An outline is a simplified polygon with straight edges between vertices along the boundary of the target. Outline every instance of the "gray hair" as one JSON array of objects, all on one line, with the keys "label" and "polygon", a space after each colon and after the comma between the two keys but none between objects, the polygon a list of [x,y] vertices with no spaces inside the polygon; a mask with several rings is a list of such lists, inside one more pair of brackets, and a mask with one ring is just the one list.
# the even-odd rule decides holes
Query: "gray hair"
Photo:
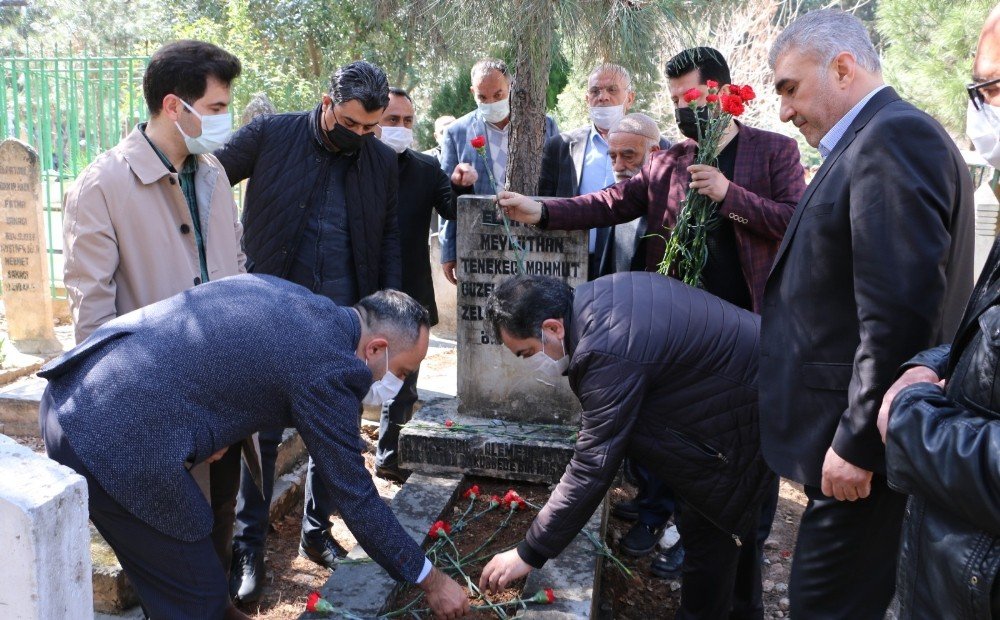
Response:
[{"label": "gray hair", "polygon": [[366,61],[355,61],[338,69],[331,77],[330,96],[334,103],[339,105],[352,100],[360,101],[366,112],[373,112],[387,107],[389,102],[389,86],[387,78],[383,70],[377,66]]},{"label": "gray hair", "polygon": [[660,137],[658,126],[654,120],[645,114],[637,113],[631,113],[624,116],[610,127],[609,131],[609,135],[616,133],[625,133],[638,135],[646,138],[649,142],[649,146],[659,143]]},{"label": "gray hair", "polygon": [[407,294],[395,290],[385,289],[365,297],[354,306],[361,316],[366,327],[374,334],[386,337],[394,347],[410,348],[417,342],[422,328],[430,328],[430,320],[428,310]]},{"label": "gray hair", "polygon": [[872,73],[881,73],[881,65],[879,56],[872,43],[866,28],[856,16],[838,9],[824,9],[811,11],[796,19],[780,34],[769,52],[769,66],[773,70],[779,57],[793,49],[811,53],[817,57],[822,65],[829,64],[839,54],[846,51],[852,54],[860,66]]},{"label": "gray hair", "polygon": [[489,58],[477,61],[473,66],[470,73],[471,80],[473,83],[486,76],[492,71],[496,71],[506,78],[509,83],[510,77],[507,65],[503,60],[497,59]]},{"label": "gray hair", "polygon": [[594,68],[588,77],[588,81],[599,74],[607,72],[623,79],[625,86],[625,90],[629,92],[633,91],[631,76],[627,70],[621,65],[610,63],[603,63]]}]

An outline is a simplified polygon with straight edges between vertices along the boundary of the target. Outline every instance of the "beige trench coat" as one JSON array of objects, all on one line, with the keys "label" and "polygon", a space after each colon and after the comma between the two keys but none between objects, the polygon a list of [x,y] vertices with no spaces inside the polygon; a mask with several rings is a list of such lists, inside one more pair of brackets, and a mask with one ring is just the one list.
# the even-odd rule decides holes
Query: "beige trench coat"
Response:
[{"label": "beige trench coat", "polygon": [[[176,173],[169,172],[137,126],[123,141],[88,165],[64,198],[64,224],[65,282],[78,343],[103,324],[116,317],[184,291],[199,282],[201,273],[192,219]],[[241,248],[242,228],[226,173],[213,155],[200,155],[195,180],[209,278],[213,280],[245,272],[245,256]]]}]

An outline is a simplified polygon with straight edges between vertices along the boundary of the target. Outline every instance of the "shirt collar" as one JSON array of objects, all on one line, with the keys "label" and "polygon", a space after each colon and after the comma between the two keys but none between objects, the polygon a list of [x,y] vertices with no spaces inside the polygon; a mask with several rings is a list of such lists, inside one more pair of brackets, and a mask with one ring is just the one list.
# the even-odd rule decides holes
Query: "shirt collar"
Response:
[{"label": "shirt collar", "polygon": [[887,87],[887,85],[882,85],[874,89],[863,98],[844,115],[827,133],[821,140],[818,149],[821,155],[824,159],[831,154],[845,134],[847,130],[865,106],[877,93]]},{"label": "shirt collar", "polygon": [[607,145],[607,141],[606,140],[593,125],[591,125],[589,137],[589,143],[595,146],[603,145],[606,149]]},{"label": "shirt collar", "polygon": [[[140,123],[138,126],[140,132],[169,172],[177,173],[176,169],[165,155],[147,136],[145,130],[147,123]],[[179,174],[191,174],[197,170],[197,157],[189,153]]]}]

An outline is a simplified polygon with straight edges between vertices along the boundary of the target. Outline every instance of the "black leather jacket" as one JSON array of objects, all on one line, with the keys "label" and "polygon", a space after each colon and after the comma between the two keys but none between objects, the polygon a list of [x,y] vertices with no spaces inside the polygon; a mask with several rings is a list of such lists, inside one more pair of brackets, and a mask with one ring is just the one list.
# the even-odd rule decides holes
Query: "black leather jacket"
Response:
[{"label": "black leather jacket", "polygon": [[900,392],[893,404],[887,438],[887,470],[890,486],[911,496],[906,510],[897,578],[897,595],[900,601],[900,618],[1000,618],[1000,490],[1000,304],[1000,286],[988,286],[989,275],[1000,258],[997,244],[977,286],[954,343],[925,351],[903,366],[927,366],[948,379],[946,390],[929,383],[918,383]]}]

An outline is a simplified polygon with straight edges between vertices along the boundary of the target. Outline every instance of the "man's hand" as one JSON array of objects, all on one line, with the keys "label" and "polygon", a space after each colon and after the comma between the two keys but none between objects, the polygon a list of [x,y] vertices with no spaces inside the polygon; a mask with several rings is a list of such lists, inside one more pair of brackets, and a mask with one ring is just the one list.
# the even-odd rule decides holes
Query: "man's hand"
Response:
[{"label": "man's hand", "polygon": [[706,165],[693,165],[688,167],[688,170],[691,175],[691,180],[690,187],[697,190],[699,194],[707,196],[714,202],[721,203],[725,198],[729,188],[730,182],[722,173],[718,168]]},{"label": "man's hand", "polygon": [[453,284],[457,286],[456,268],[457,261],[449,261],[441,264],[442,269],[447,280]]},{"label": "man's hand", "polygon": [[504,589],[512,582],[524,577],[531,571],[532,567],[523,561],[518,554],[516,548],[511,550],[495,555],[483,570],[479,584],[479,589],[493,592],[497,592]]},{"label": "man's hand", "polygon": [[834,497],[840,501],[854,501],[868,497],[871,487],[872,472],[865,470],[850,463],[839,456],[831,447],[827,451],[822,470],[822,478],[821,489],[824,495]]},{"label": "man's hand", "polygon": [[912,384],[922,382],[937,383],[941,381],[936,372],[926,366],[915,366],[905,371],[892,385],[887,391],[882,402],[876,423],[884,444],[886,441],[888,421],[892,403],[900,391]]},{"label": "man's hand", "polygon": [[451,176],[451,182],[455,185],[461,187],[470,187],[474,185],[478,179],[478,174],[473,166],[468,163],[459,163],[455,168]]},{"label": "man's hand", "polygon": [[424,580],[418,585],[426,594],[427,602],[437,619],[447,619],[460,618],[470,612],[470,605],[466,590],[435,567],[430,572]]},{"label": "man's hand", "polygon": [[541,203],[515,192],[501,191],[497,195],[499,205],[506,215],[513,220],[528,224],[535,224],[540,220],[542,207]]}]

